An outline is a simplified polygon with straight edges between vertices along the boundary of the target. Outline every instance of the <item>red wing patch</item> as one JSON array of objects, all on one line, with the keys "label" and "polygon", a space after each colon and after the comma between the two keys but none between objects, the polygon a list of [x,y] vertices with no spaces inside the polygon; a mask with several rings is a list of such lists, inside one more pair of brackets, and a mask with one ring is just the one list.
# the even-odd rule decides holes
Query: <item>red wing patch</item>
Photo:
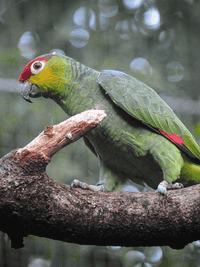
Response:
[{"label": "red wing patch", "polygon": [[161,129],[159,128],[157,129],[167,138],[171,141],[176,144],[183,145],[187,146],[186,145],[186,144],[182,137],[178,136],[173,133],[172,134],[168,134]]}]

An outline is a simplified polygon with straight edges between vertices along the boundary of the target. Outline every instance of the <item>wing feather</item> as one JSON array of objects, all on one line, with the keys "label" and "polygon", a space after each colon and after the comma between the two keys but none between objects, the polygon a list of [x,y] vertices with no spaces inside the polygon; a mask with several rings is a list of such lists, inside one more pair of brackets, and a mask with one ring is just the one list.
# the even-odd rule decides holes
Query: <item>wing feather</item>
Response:
[{"label": "wing feather", "polygon": [[[180,148],[186,152],[189,156],[200,159],[200,148],[198,144],[193,136],[185,126],[179,119],[175,114],[171,108],[164,102],[154,90],[145,84],[135,78],[124,73],[119,71],[109,70],[103,70],[100,74],[97,81],[108,94],[114,103],[128,113],[128,114],[141,121],[148,126],[163,135],[178,146]],[[175,135],[182,138],[183,142],[177,142],[173,140],[170,136]]]}]

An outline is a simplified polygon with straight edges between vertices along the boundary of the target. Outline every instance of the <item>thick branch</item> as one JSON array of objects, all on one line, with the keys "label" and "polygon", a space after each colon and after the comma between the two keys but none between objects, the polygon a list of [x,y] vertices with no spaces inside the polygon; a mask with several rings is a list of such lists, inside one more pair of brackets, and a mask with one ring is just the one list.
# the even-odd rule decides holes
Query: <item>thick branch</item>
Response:
[{"label": "thick branch", "polygon": [[65,146],[81,137],[88,129],[97,126],[100,121],[105,118],[105,112],[98,110],[80,114],[60,124],[48,128],[23,149],[17,149],[4,156],[0,161],[0,230],[8,234],[14,248],[22,247],[23,237],[30,234],[68,242],[82,244],[105,245],[136,246],[143,246],[168,245],[174,248],[181,248],[189,242],[200,239],[200,185],[169,191],[166,198],[156,192],[135,193],[123,192],[110,192],[106,193],[80,189],[72,189],[67,185],[59,183],[46,175],[45,169],[52,155]]}]

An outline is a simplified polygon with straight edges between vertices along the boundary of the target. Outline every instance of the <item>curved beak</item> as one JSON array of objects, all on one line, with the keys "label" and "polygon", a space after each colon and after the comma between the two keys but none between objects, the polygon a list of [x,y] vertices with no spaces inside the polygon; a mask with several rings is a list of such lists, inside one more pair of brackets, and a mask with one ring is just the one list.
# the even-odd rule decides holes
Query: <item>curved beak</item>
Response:
[{"label": "curved beak", "polygon": [[30,98],[30,97],[34,98],[42,96],[42,93],[39,87],[35,85],[28,82],[24,82],[26,83],[21,83],[20,85],[21,91],[21,95],[23,99],[30,103],[32,103],[31,99]]}]

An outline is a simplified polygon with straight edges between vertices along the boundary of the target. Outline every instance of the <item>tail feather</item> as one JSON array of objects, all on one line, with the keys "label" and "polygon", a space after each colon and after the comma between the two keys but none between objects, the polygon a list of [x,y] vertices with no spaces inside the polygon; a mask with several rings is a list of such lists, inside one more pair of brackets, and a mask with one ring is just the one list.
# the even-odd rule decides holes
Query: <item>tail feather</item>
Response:
[{"label": "tail feather", "polygon": [[198,165],[190,161],[184,160],[184,163],[181,170],[181,175],[180,179],[183,180],[183,184],[196,184],[200,183],[200,165]]}]

